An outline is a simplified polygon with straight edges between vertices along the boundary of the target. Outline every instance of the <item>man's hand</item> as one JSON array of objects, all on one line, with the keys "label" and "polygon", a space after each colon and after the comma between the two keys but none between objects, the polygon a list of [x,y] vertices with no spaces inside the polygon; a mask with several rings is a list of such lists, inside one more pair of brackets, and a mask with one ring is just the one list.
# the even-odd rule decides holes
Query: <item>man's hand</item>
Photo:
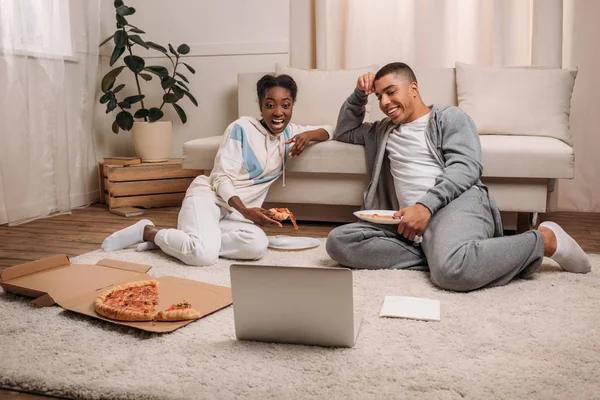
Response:
[{"label": "man's hand", "polygon": [[431,217],[431,213],[429,209],[421,204],[414,204],[416,205],[404,208],[394,213],[394,218],[401,218],[401,221],[398,227],[398,233],[410,241],[414,241],[415,236],[422,236],[430,221]]},{"label": "man's hand", "polygon": [[260,208],[246,208],[241,211],[241,214],[247,219],[253,221],[256,225],[263,226],[275,226],[282,227],[282,224],[279,222],[270,218],[266,209]]},{"label": "man's hand", "polygon": [[358,78],[357,85],[357,89],[363,92],[367,95],[369,95],[373,93],[375,93],[374,86],[375,75],[372,71],[362,75]]},{"label": "man's hand", "polygon": [[327,131],[323,129],[317,129],[315,130],[309,130],[294,136],[289,140],[284,143],[287,144],[293,144],[290,150],[288,155],[293,158],[299,156],[304,150],[308,144],[312,141],[324,141],[328,139],[329,135]]}]

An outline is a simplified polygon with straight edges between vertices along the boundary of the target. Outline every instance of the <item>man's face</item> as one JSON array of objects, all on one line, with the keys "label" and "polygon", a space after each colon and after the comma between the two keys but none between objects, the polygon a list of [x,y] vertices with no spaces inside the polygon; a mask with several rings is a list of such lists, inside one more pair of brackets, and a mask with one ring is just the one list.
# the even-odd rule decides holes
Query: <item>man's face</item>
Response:
[{"label": "man's face", "polygon": [[379,101],[379,108],[392,120],[395,125],[412,122],[411,118],[415,110],[416,103],[416,99],[418,92],[417,84],[395,74],[391,73],[383,76],[374,83],[376,95]]}]

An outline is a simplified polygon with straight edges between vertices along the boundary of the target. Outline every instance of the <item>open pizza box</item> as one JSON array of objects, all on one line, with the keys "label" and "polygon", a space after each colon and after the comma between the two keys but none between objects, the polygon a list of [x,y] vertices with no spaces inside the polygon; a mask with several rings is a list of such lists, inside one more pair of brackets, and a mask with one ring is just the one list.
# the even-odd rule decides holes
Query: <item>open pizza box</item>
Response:
[{"label": "open pizza box", "polygon": [[226,307],[232,304],[231,288],[170,276],[155,278],[145,274],[152,266],[109,259],[100,260],[95,264],[72,264],[65,254],[6,268],[0,276],[0,285],[5,291],[36,298],[32,303],[40,308],[57,304],[65,309],[114,323],[152,332],[170,332],[195,321],[159,322],[155,321],[131,322],[113,320],[97,314],[94,309],[94,301],[97,296],[114,286],[129,282],[152,279],[159,280],[159,302],[156,308],[158,312],[184,300],[190,303],[203,317]]}]

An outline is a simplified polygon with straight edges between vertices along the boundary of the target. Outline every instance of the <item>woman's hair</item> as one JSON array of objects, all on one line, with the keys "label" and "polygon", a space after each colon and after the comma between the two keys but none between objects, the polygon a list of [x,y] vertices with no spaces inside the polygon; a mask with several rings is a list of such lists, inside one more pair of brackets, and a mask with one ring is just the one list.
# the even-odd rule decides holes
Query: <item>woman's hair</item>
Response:
[{"label": "woman's hair", "polygon": [[297,94],[297,84],[291,76],[284,74],[276,76],[272,75],[266,75],[261,78],[257,83],[257,94],[259,101],[259,105],[261,105],[265,97],[268,90],[274,87],[282,87],[289,90],[292,98],[292,102],[295,103]]}]

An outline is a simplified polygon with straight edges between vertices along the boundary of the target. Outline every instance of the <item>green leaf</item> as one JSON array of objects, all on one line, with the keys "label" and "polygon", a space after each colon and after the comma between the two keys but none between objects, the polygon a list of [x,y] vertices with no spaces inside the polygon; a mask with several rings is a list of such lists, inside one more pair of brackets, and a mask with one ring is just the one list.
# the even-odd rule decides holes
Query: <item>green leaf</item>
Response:
[{"label": "green leaf", "polygon": [[187,118],[186,114],[182,108],[178,105],[174,103],[171,103],[174,108],[175,109],[183,124],[184,124],[187,122]]},{"label": "green leaf", "polygon": [[185,90],[189,90],[188,86],[184,83],[181,81],[177,80],[177,84],[181,86],[181,87],[187,89]]},{"label": "green leaf", "polygon": [[150,66],[143,69],[154,74],[160,77],[165,77],[169,75],[167,68],[160,66]]},{"label": "green leaf", "polygon": [[164,113],[158,108],[155,107],[148,110],[148,117],[151,123],[159,120],[164,116]]},{"label": "green leaf", "polygon": [[176,85],[171,88],[173,92],[177,97],[179,99],[180,99],[184,96],[184,92],[183,89],[182,89]]},{"label": "green leaf", "polygon": [[172,54],[176,56],[178,55],[176,51],[173,46],[170,43],[168,44],[169,50]]},{"label": "green leaf", "polygon": [[143,108],[141,109],[140,109],[134,114],[134,118],[144,118],[148,116],[148,110]]},{"label": "green leaf", "polygon": [[118,134],[119,130],[119,126],[116,120],[113,123],[111,128],[114,133],[117,134]]},{"label": "green leaf", "polygon": [[129,32],[131,32],[141,34],[145,34],[146,32],[138,28],[131,25],[127,25],[131,27],[132,27]]},{"label": "green leaf", "polygon": [[166,48],[165,48],[162,46],[151,41],[148,41],[146,42],[150,48],[154,49],[166,54],[167,52]]},{"label": "green leaf", "polygon": [[120,6],[122,6],[124,4],[122,0],[115,0],[114,3],[114,7],[117,8]]},{"label": "green leaf", "polygon": [[133,55],[129,55],[124,58],[125,65],[126,64],[129,68],[130,70],[137,74],[138,73],[144,70],[145,65],[145,61],[141,57]]},{"label": "green leaf", "polygon": [[145,81],[149,81],[152,80],[152,76],[150,74],[140,73],[139,76],[143,78]]},{"label": "green leaf", "polygon": [[127,34],[124,30],[119,30],[115,32],[114,37],[114,42],[116,47],[125,47],[127,43]]},{"label": "green leaf", "polygon": [[183,91],[184,93],[190,100],[195,106],[198,106],[198,103],[194,96],[188,91],[184,90]]},{"label": "green leaf", "polygon": [[124,130],[129,131],[133,126],[134,121],[133,117],[130,112],[124,111],[120,111],[116,116],[116,120],[120,128]]},{"label": "green leaf", "polygon": [[130,103],[130,104],[134,104],[140,101],[145,98],[145,95],[133,95],[135,96],[130,96],[125,98],[124,101]]},{"label": "green leaf", "polygon": [[176,80],[174,78],[170,77],[165,77],[161,78],[161,84],[162,88],[166,90],[170,88],[176,84]]},{"label": "green leaf", "polygon": [[111,66],[119,59],[124,52],[125,51],[125,47],[115,47],[111,56],[109,64]]},{"label": "green leaf", "polygon": [[114,83],[116,79],[116,78],[121,72],[124,68],[124,66],[120,66],[110,71],[103,77],[101,85],[102,90],[105,94],[111,88]]},{"label": "green leaf", "polygon": [[190,51],[190,47],[186,44],[181,44],[177,49],[177,51],[181,54],[185,55],[189,53]]},{"label": "green leaf", "polygon": [[187,83],[189,83],[189,80],[182,74],[178,72],[176,72],[175,75],[179,76],[181,79]]},{"label": "green leaf", "polygon": [[99,46],[100,47],[102,46],[112,39],[113,39],[114,35],[114,34],[110,36],[101,42]]},{"label": "green leaf", "polygon": [[112,111],[117,108],[117,101],[113,98],[108,102],[107,107],[106,113],[108,113]]},{"label": "green leaf", "polygon": [[117,14],[116,16],[117,24],[117,28],[121,29],[122,28],[128,25],[128,23],[126,19],[122,16]]},{"label": "green leaf", "polygon": [[117,93],[125,87],[125,85],[123,84],[118,85],[114,90],[112,90],[113,93]]},{"label": "green leaf", "polygon": [[179,97],[173,93],[167,93],[163,95],[163,101],[167,103],[174,103],[178,101],[179,99]]},{"label": "green leaf", "polygon": [[121,5],[116,8],[116,12],[118,16],[122,16],[122,17],[134,14],[136,12],[135,8],[126,6],[127,5]]},{"label": "green leaf", "polygon": [[112,92],[109,91],[109,92],[104,93],[99,100],[100,104],[104,104],[108,102],[112,97]]},{"label": "green leaf", "polygon": [[127,103],[129,102],[123,101],[121,102],[119,102],[118,105],[120,107],[123,109],[129,109],[131,108],[131,104]]},{"label": "green leaf", "polygon": [[130,35],[129,38],[132,41],[138,44],[147,49],[149,49],[149,47],[146,42],[143,41],[139,35]]},{"label": "green leaf", "polygon": [[181,63],[186,66],[189,71],[193,74],[195,74],[195,69],[190,66],[186,63]]}]

